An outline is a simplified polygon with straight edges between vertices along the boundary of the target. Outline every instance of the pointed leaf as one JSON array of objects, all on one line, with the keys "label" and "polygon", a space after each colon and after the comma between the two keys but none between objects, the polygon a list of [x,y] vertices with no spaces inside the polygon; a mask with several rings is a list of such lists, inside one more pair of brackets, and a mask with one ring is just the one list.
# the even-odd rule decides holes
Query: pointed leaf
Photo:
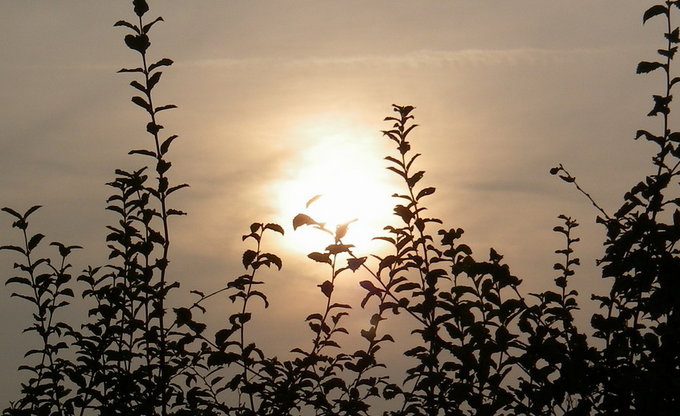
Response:
[{"label": "pointed leaf", "polygon": [[127,154],[134,155],[132,154],[137,154],[149,156],[156,158],[156,153],[152,151],[144,149],[138,149],[136,150],[132,150]]},{"label": "pointed leaf", "polygon": [[181,184],[169,188],[167,192],[166,191],[166,195],[169,195],[180,189],[185,188],[191,186],[187,184]]},{"label": "pointed leaf", "polygon": [[648,73],[655,70],[659,68],[664,68],[667,66],[659,62],[651,62],[643,61],[638,64],[636,72],[639,74]]},{"label": "pointed leaf", "polygon": [[347,260],[348,266],[348,268],[352,270],[353,271],[355,271],[363,265],[367,259],[367,257],[363,256],[365,257],[355,258],[351,258]]},{"label": "pointed leaf", "polygon": [[294,230],[303,225],[317,225],[318,223],[306,214],[299,214],[294,217],[293,222],[293,228]]},{"label": "pointed leaf", "polygon": [[169,66],[173,64],[173,63],[172,59],[164,58],[152,64],[148,67],[148,71],[150,72],[157,68],[161,66]]},{"label": "pointed leaf", "polygon": [[30,251],[34,249],[44,237],[44,235],[39,233],[32,237],[28,243],[28,250]]},{"label": "pointed leaf", "polygon": [[1,209],[3,210],[2,211],[6,212],[15,217],[19,219],[23,219],[23,216],[17,212],[10,208],[6,207],[5,207]]},{"label": "pointed leaf", "polygon": [[416,200],[420,200],[422,197],[433,194],[435,192],[435,188],[433,187],[429,187],[421,190],[416,197]]},{"label": "pointed leaf", "polygon": [[159,81],[163,72],[159,71],[154,73],[149,77],[147,84],[147,87],[150,92],[153,88]]},{"label": "pointed leaf", "polygon": [[317,285],[321,288],[321,292],[328,298],[330,298],[333,291],[334,287],[333,283],[327,280],[320,285]]},{"label": "pointed leaf", "polygon": [[653,17],[661,14],[668,15],[668,8],[662,5],[655,5],[646,10],[643,16],[643,24]]},{"label": "pointed leaf", "polygon": [[144,109],[151,114],[152,112],[151,107],[143,98],[138,96],[131,97],[131,101]]},{"label": "pointed leaf", "polygon": [[130,84],[131,86],[144,93],[148,92],[147,91],[146,86],[145,88],[142,84],[135,80],[134,80],[130,82]]},{"label": "pointed leaf", "polygon": [[307,201],[305,205],[306,208],[309,208],[309,206],[323,196],[321,195],[323,194],[320,194],[316,195]]},{"label": "pointed leaf", "polygon": [[163,156],[169,149],[169,147],[173,140],[177,138],[179,136],[175,135],[173,135],[164,140],[160,147],[161,153]]},{"label": "pointed leaf", "polygon": [[246,250],[243,254],[242,262],[245,268],[246,267],[247,268],[253,261],[256,258],[257,254],[255,251],[251,250]]},{"label": "pointed leaf", "polygon": [[267,223],[264,228],[267,229],[269,229],[276,232],[282,234],[280,235],[284,235],[284,231],[283,227],[278,224],[274,223]]},{"label": "pointed leaf", "polygon": [[33,206],[26,211],[23,218],[26,219],[34,212],[40,208],[42,207],[40,205],[36,205],[34,206]]},{"label": "pointed leaf", "polygon": [[142,73],[145,71],[140,67],[136,68],[123,68],[117,71],[119,73],[125,73],[129,72],[131,73],[138,72]]},{"label": "pointed leaf", "polygon": [[142,29],[142,30],[144,33],[148,33],[148,32],[153,25],[160,21],[164,21],[162,17],[157,17],[157,18],[149,23],[144,25]]},{"label": "pointed leaf", "polygon": [[166,110],[171,109],[177,108],[177,106],[173,104],[170,104],[161,106],[155,108],[154,113],[158,113],[158,112]]},{"label": "pointed leaf", "polygon": [[11,245],[3,245],[5,246],[0,246],[0,250],[5,250],[16,251],[24,255],[26,255],[26,253],[23,248],[17,246]]},{"label": "pointed leaf", "polygon": [[308,257],[313,260],[322,263],[332,264],[331,263],[330,255],[327,253],[311,252],[313,253],[308,254]]},{"label": "pointed leaf", "polygon": [[135,25],[123,20],[118,20],[114,25],[114,27],[122,26],[127,27],[133,30],[137,33],[139,34],[140,32],[139,28]]},{"label": "pointed leaf", "polygon": [[8,278],[4,285],[7,285],[13,283],[17,283],[22,284],[27,286],[31,286],[31,283],[29,279],[22,277],[17,277]]}]

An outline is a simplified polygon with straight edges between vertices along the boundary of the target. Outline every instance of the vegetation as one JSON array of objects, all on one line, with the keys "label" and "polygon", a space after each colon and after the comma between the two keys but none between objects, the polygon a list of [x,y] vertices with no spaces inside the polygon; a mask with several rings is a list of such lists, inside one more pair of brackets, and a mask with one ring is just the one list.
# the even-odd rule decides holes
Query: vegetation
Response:
[{"label": "vegetation", "polygon": [[[314,342],[295,348],[291,359],[280,359],[250,340],[248,329],[256,302],[269,307],[265,282],[260,279],[263,268],[282,268],[279,256],[262,250],[263,240],[284,230],[274,223],[253,223],[242,239],[249,244],[242,257],[244,272],[210,294],[193,291],[195,302],[187,305],[168,305],[168,294],[180,285],[167,279],[171,243],[170,218],[185,214],[171,207],[171,195],[188,185],[172,182],[169,154],[176,135],[167,135],[159,118],[174,105],[155,103],[154,92],[171,59],[151,59],[149,33],[162,18],[149,19],[146,0],[133,0],[135,22],[119,21],[127,47],[139,54],[140,66],[119,71],[134,76],[132,101],[148,114],[149,146],[129,152],[145,157],[148,164],[133,171],[116,170],[107,207],[118,219],[108,227],[109,264],[85,269],[75,277],[68,261],[79,247],[55,242],[55,257],[39,256],[45,236],[28,228],[38,205],[23,212],[4,207],[20,237],[20,243],[1,247],[17,256],[16,276],[6,280],[14,295],[33,305],[33,320],[25,331],[33,333],[37,344],[19,370],[28,375],[20,396],[3,415],[272,415],[299,414],[336,415],[541,415],[680,414],[680,258],[677,245],[680,234],[680,199],[677,188],[680,164],[680,133],[669,128],[672,91],[679,78],[673,76],[673,61],[680,43],[680,29],[671,23],[680,8],[680,1],[665,1],[646,10],[642,21],[666,19],[665,46],[658,50],[660,61],[640,62],[637,73],[663,73],[665,82],[648,116],[660,119],[659,133],[640,130],[636,135],[659,145],[652,160],[654,171],[626,193],[619,211],[608,215],[561,165],[550,171],[585,195],[600,212],[598,220],[606,229],[606,253],[599,261],[603,277],[612,283],[607,296],[592,296],[600,307],[592,316],[592,328],[577,328],[574,319],[578,294],[569,284],[579,260],[575,255],[577,221],[562,214],[554,231],[564,237],[553,288],[539,293],[522,293],[522,284],[495,249],[482,257],[460,241],[463,230],[426,216],[426,202],[436,191],[425,184],[412,143],[414,107],[394,105],[383,136],[395,146],[387,167],[403,180],[403,191],[395,197],[395,223],[385,227],[385,235],[376,237],[389,244],[391,253],[383,256],[359,255],[345,238],[349,223],[330,229],[303,213],[293,219],[294,227],[312,227],[331,236],[331,244],[308,258],[324,265],[327,275],[319,286],[326,307],[305,318]],[[233,304],[225,327],[212,331],[202,322],[205,300],[225,292]],[[352,273],[362,277],[359,283],[365,292],[359,310],[336,296],[337,281]],[[90,307],[87,321],[75,328],[62,321],[61,313],[77,295]],[[404,374],[396,377],[380,353],[390,343],[409,346],[402,352],[408,364]],[[359,334],[349,334],[345,324],[350,313],[365,314],[366,324]],[[411,331],[411,335],[387,331],[387,320]],[[360,345],[353,351],[345,347],[348,335],[356,335]]]}]

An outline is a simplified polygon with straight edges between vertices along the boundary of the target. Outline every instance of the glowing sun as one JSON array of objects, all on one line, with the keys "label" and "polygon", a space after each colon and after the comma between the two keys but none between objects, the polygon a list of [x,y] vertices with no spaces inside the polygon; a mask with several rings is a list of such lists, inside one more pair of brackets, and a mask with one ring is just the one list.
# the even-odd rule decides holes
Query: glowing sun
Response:
[{"label": "glowing sun", "polygon": [[383,234],[382,228],[390,222],[393,202],[391,196],[397,189],[394,179],[386,169],[382,159],[389,150],[388,143],[376,132],[326,120],[322,122],[310,123],[300,128],[297,140],[302,150],[286,165],[283,177],[274,185],[279,219],[287,227],[286,248],[307,253],[314,251],[323,251],[325,247],[333,242],[333,236],[307,226],[292,230],[292,220],[298,213],[304,213],[334,232],[337,225],[351,222],[343,240],[344,244],[353,244],[358,252],[370,249],[373,245],[372,238]]}]

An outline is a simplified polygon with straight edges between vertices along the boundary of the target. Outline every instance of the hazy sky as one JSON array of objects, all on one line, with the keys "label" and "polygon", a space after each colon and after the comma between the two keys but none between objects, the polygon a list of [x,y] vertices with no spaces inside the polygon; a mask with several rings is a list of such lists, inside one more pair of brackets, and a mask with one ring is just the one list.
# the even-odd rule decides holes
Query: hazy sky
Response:
[{"label": "hazy sky", "polygon": [[[266,336],[280,341],[284,351],[300,332],[306,337],[304,317],[322,307],[317,285],[326,278],[296,246],[312,247],[316,242],[291,231],[291,218],[311,196],[346,186],[377,210],[360,212],[357,230],[390,218],[383,210],[394,185],[381,158],[391,149],[379,133],[392,103],[415,105],[418,125],[412,143],[421,154],[428,185],[439,189],[430,202],[431,213],[466,231],[465,238],[483,258],[491,245],[504,254],[512,269],[535,290],[552,283],[553,252],[562,242],[551,230],[561,212],[581,221],[579,253],[583,261],[579,285],[584,293],[602,284],[592,265],[601,252],[602,231],[594,222],[596,212],[574,191],[548,174],[548,169],[561,161],[608,210],[615,210],[622,194],[645,173],[654,148],[632,140],[637,128],[658,128],[658,123],[645,117],[661,84],[657,78],[635,76],[636,62],[653,58],[656,49],[663,46],[657,21],[642,27],[641,14],[650,3],[633,0],[511,1],[293,0],[159,1],[151,1],[152,13],[166,19],[152,34],[152,56],[172,58],[177,64],[164,73],[157,99],[180,106],[162,120],[167,132],[180,135],[171,153],[173,181],[192,184],[173,204],[191,214],[175,222],[172,273],[182,284],[182,291],[215,289],[240,271],[241,236],[252,221],[280,221],[288,235],[268,246],[284,258],[284,272],[268,276],[274,309],[288,312],[270,316],[262,325],[275,324]],[[0,1],[0,205],[24,210],[34,204],[45,205],[34,217],[34,230],[47,234],[49,239],[86,246],[74,260],[74,271],[106,261],[104,226],[114,218],[103,210],[114,168],[135,168],[144,160],[126,155],[128,150],[146,146],[145,115],[130,102],[129,76],[115,73],[120,67],[137,65],[137,57],[121,42],[125,32],[112,23],[132,16],[129,2],[70,0],[32,1]],[[0,384],[0,407],[17,395],[15,370],[31,337],[19,335],[29,311],[4,288],[0,297]],[[2,217],[1,245],[17,241],[8,217]],[[9,277],[14,257],[0,253],[3,278]],[[346,282],[349,296],[360,297],[352,282]]]}]

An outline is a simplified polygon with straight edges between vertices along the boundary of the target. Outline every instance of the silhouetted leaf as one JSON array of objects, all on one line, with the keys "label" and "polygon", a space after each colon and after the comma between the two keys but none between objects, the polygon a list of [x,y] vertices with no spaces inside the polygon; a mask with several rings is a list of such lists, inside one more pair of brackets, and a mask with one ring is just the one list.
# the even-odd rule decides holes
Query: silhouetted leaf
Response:
[{"label": "silhouetted leaf", "polygon": [[28,286],[32,286],[31,281],[26,278],[17,276],[13,277],[6,280],[5,285],[11,284],[12,283],[16,283]]},{"label": "silhouetted leaf", "polygon": [[44,235],[39,233],[32,237],[28,243],[28,250],[30,251],[34,249],[40,242],[44,237]]},{"label": "silhouetted leaf", "polygon": [[190,310],[186,308],[182,307],[180,308],[175,308],[173,309],[176,314],[176,322],[178,326],[179,327],[180,327],[188,323],[192,318],[192,314]]},{"label": "silhouetted leaf", "polygon": [[654,105],[653,109],[646,115],[650,116],[654,116],[660,113],[667,115],[670,111],[668,105],[672,100],[672,96],[667,96],[653,95]]},{"label": "silhouetted leaf", "polygon": [[407,180],[407,184],[411,187],[415,186],[415,184],[421,180],[425,173],[425,171],[420,171],[418,172],[417,172],[409,178]]},{"label": "silhouetted leaf", "polygon": [[229,338],[235,333],[235,329],[222,329],[215,334],[215,342],[218,347],[222,348],[222,347]]},{"label": "silhouetted leaf", "polygon": [[6,212],[15,217],[19,219],[23,219],[23,216],[11,208],[5,207],[1,209],[3,210],[2,211]]},{"label": "silhouetted leaf", "polygon": [[146,87],[142,85],[142,84],[135,80],[134,80],[130,82],[130,85],[136,89],[144,93],[147,93],[147,91]]},{"label": "silhouetted leaf", "polygon": [[314,225],[318,224],[317,222],[307,215],[305,214],[299,214],[294,217],[293,222],[293,226],[294,230],[303,225]]},{"label": "silhouetted leaf", "polygon": [[142,92],[146,94],[146,87],[139,83],[139,81],[132,81],[131,83],[130,81],[130,86],[131,86]]},{"label": "silhouetted leaf", "polygon": [[267,308],[269,307],[269,303],[267,298],[265,294],[261,292],[256,290],[252,290],[250,293],[249,297],[259,297],[264,303],[264,307]]},{"label": "silhouetted leaf", "polygon": [[150,114],[152,114],[152,110],[150,105],[141,97],[137,96],[132,96],[131,101],[144,109]]},{"label": "silhouetted leaf", "polygon": [[146,34],[142,34],[134,35],[130,34],[125,36],[124,40],[126,44],[130,49],[135,50],[142,54],[144,54],[149,47],[150,43],[148,36]]},{"label": "silhouetted leaf", "polygon": [[330,298],[333,291],[334,287],[333,283],[327,280],[320,285],[317,286],[320,287],[322,293],[328,298]]},{"label": "silhouetted leaf", "polygon": [[396,205],[393,209],[394,213],[398,216],[402,218],[403,222],[407,224],[410,223],[413,218],[413,214],[410,209],[405,206],[401,205]]},{"label": "silhouetted leaf", "polygon": [[666,65],[663,64],[658,62],[651,62],[643,61],[638,64],[637,69],[637,71],[636,69],[637,74],[641,74],[648,73],[659,68],[666,68]]},{"label": "silhouetted leaf", "polygon": [[305,321],[322,321],[324,316],[319,313],[314,313],[309,315],[308,315]]},{"label": "silhouetted leaf", "polygon": [[[159,159],[156,165],[156,171],[161,175],[168,171],[172,164],[169,162],[161,159],[160,161]],[[173,187],[176,188],[172,190],[178,189],[177,187]]]},{"label": "silhouetted leaf", "polygon": [[4,246],[0,246],[0,250],[5,250],[16,251],[24,255],[26,254],[26,253],[23,248],[17,246],[11,245],[2,245]]},{"label": "silhouetted leaf", "polygon": [[354,245],[348,244],[333,244],[326,247],[326,249],[329,254],[333,255],[345,252],[348,252],[350,248],[354,247]]},{"label": "silhouetted leaf", "polygon": [[406,179],[406,173],[402,170],[392,166],[387,167],[387,169],[396,173],[403,178]]},{"label": "silhouetted leaf", "polygon": [[145,0],[133,0],[134,11],[137,16],[141,17],[149,10],[149,6]]},{"label": "silhouetted leaf", "polygon": [[398,172],[402,172],[404,167],[401,161],[391,156],[386,156],[384,159],[389,161],[397,165],[403,169],[398,170]]},{"label": "silhouetted leaf", "polygon": [[173,135],[164,140],[160,147],[161,152],[161,156],[162,155],[166,154],[169,149],[169,147],[173,140],[177,138],[179,136],[175,135]]},{"label": "silhouetted leaf", "polygon": [[336,226],[335,238],[336,242],[341,240],[341,239],[345,237],[348,230],[349,225],[354,222],[358,220],[355,218],[350,221],[340,224]]},{"label": "silhouetted leaf", "polygon": [[132,150],[127,154],[134,155],[132,154],[137,154],[149,156],[156,158],[156,153],[152,151],[144,149],[139,149],[137,150]]},{"label": "silhouetted leaf", "polygon": [[246,250],[243,254],[242,262],[243,264],[246,268],[251,265],[251,264],[256,257],[258,253],[252,250]]},{"label": "silhouetted leaf", "polygon": [[219,352],[213,352],[208,356],[207,363],[209,367],[225,365],[229,365],[229,364],[238,362],[241,356],[235,353],[230,353],[218,351]]},{"label": "silhouetted leaf", "polygon": [[323,196],[321,194],[317,194],[319,195],[316,195],[307,201],[305,205],[306,208],[309,208],[309,206]]},{"label": "silhouetted leaf", "polygon": [[144,25],[142,29],[143,32],[147,34],[150,29],[150,28],[158,22],[163,21],[163,19],[162,17],[158,17],[149,23]]},{"label": "silhouetted leaf", "polygon": [[408,282],[399,285],[395,288],[395,292],[400,292],[409,290],[420,289],[420,285],[418,283],[412,282]]},{"label": "silhouetted leaf", "polygon": [[277,256],[273,254],[269,253],[265,253],[261,255],[264,258],[268,261],[272,263],[276,266],[277,266],[278,270],[281,270],[282,266],[282,260]]},{"label": "silhouetted leaf", "polygon": [[164,58],[148,66],[148,71],[151,72],[155,69],[162,66],[169,66],[173,64],[174,63],[171,59],[165,58]]},{"label": "silhouetted leaf", "polygon": [[40,208],[41,208],[41,205],[35,205],[31,207],[24,213],[23,219],[24,217],[24,220],[28,219],[29,216]]},{"label": "silhouetted leaf", "polygon": [[165,110],[177,108],[177,106],[173,104],[167,104],[169,105],[165,105],[157,107],[154,109],[154,113],[157,113]]},{"label": "silhouetted leaf", "polygon": [[656,143],[662,146],[664,141],[663,137],[656,136],[645,130],[638,130],[635,137],[636,140],[640,138],[640,137],[644,137],[648,140]]},{"label": "silhouetted leaf", "polygon": [[655,5],[646,10],[643,16],[643,24],[653,17],[661,14],[668,15],[668,8],[662,5]]},{"label": "silhouetted leaf", "polygon": [[678,47],[671,47],[673,48],[665,49],[658,49],[657,51],[660,55],[670,59],[673,59],[678,50]]},{"label": "silhouetted leaf", "polygon": [[367,257],[363,256],[365,257],[355,258],[351,258],[347,260],[348,266],[348,268],[352,270],[353,271],[355,271],[363,265],[367,259]]},{"label": "silhouetted leaf", "polygon": [[142,73],[144,72],[143,68],[139,67],[137,68],[123,68],[116,72],[121,73],[133,73],[137,72]]},{"label": "silhouetted leaf", "polygon": [[420,200],[422,197],[433,194],[435,192],[435,188],[433,187],[428,187],[421,190],[416,197],[416,200]]},{"label": "silhouetted leaf", "polygon": [[139,34],[140,33],[140,29],[135,25],[123,20],[118,20],[114,25],[114,27],[122,26],[127,27]]},{"label": "silhouetted leaf", "polygon": [[371,293],[380,293],[382,289],[377,288],[371,281],[365,280],[360,282],[360,286],[362,287]]},{"label": "silhouetted leaf", "polygon": [[284,235],[284,231],[283,227],[278,224],[274,223],[268,223],[265,225],[265,229],[269,229],[278,233],[282,235]]},{"label": "silhouetted leaf", "polygon": [[162,71],[157,71],[150,76],[147,83],[147,88],[150,92],[153,88],[159,81],[162,75]]},{"label": "silhouetted leaf", "polygon": [[311,252],[313,253],[308,254],[308,257],[313,260],[322,263],[332,264],[331,263],[330,255],[327,253]]}]

